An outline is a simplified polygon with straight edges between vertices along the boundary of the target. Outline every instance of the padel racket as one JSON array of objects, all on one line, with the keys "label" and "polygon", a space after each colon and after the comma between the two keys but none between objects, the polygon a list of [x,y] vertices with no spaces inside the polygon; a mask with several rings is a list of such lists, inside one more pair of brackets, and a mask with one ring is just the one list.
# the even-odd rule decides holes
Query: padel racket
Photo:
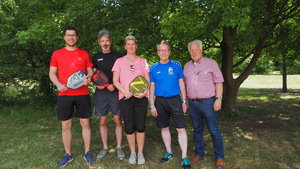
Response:
[{"label": "padel racket", "polygon": [[142,93],[148,88],[149,84],[148,81],[142,76],[141,75],[137,76],[130,84],[129,87],[130,93],[134,94],[137,93]]},{"label": "padel racket", "polygon": [[109,86],[109,81],[107,76],[106,75],[106,74],[99,70],[96,70],[93,75],[92,79],[94,83],[98,86],[102,87],[106,87]]},{"label": "padel racket", "polygon": [[83,73],[85,72],[79,71],[78,71],[74,73],[68,78],[67,83],[67,88],[76,89],[82,86],[83,86],[83,82],[85,78],[86,80],[87,76]]}]

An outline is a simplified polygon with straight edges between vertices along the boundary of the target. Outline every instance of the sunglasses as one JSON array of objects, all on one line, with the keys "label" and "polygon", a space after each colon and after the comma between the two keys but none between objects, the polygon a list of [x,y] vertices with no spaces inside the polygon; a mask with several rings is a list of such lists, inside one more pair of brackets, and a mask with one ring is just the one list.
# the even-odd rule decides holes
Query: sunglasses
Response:
[{"label": "sunglasses", "polygon": [[131,72],[134,73],[135,69],[134,70],[134,65],[129,66],[131,67]]}]

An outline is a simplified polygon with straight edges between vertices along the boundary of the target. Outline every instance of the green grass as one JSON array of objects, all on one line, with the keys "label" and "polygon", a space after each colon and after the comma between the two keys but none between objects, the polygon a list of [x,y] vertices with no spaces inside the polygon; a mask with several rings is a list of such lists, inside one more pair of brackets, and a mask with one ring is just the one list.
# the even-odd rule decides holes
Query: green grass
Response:
[{"label": "green grass", "polygon": [[[239,92],[236,108],[237,114],[243,114],[243,116],[230,118],[222,116],[221,111],[220,126],[224,140],[226,164],[226,168],[235,169],[266,169],[270,168],[293,169],[300,169],[299,155],[300,149],[300,101],[300,86],[293,88],[293,93],[280,93],[280,86],[275,88],[270,89],[268,85],[262,85],[273,80],[277,81],[280,76],[272,76],[266,75],[261,78],[255,78],[254,84],[262,83],[256,88],[241,88]],[[7,169],[24,168],[29,169],[33,168],[40,169],[57,168],[56,163],[64,153],[63,146],[61,140],[60,123],[56,118],[56,107],[31,104],[25,105],[20,106],[15,106],[2,105],[0,112],[0,168]],[[148,114],[146,125],[146,135],[145,152],[146,164],[142,166],[135,165],[131,165],[126,161],[120,161],[116,159],[115,146],[116,146],[113,121],[111,115],[109,121],[109,133],[110,152],[102,161],[98,161],[91,167],[87,166],[82,158],[83,148],[83,143],[81,135],[81,130],[78,119],[73,119],[73,143],[72,148],[75,155],[75,160],[66,167],[72,169],[96,168],[115,169],[122,168],[134,169],[138,168],[149,169],[159,169],[163,168],[170,169],[180,169],[180,157],[181,155],[177,139],[176,129],[172,128],[172,146],[175,156],[175,158],[167,164],[161,164],[158,162],[165,150],[160,134],[160,130],[155,125],[155,119]],[[213,149],[210,136],[205,130],[206,158],[200,163],[193,164],[193,169],[209,169],[214,168],[214,164]],[[93,135],[91,151],[95,156],[102,146],[100,139],[98,125],[98,120],[95,116],[91,118],[92,137]],[[193,156],[193,145],[191,121],[188,116],[185,116],[187,124],[187,130],[189,141],[188,153],[190,157]],[[124,136],[123,143],[125,152],[128,158],[129,153],[129,149]],[[289,85],[297,86],[298,81],[296,80]]]},{"label": "green grass", "polygon": [[[257,88],[255,89],[262,88],[275,88],[279,89],[282,88],[282,76],[280,75],[250,75],[243,83],[241,86],[243,88]],[[300,75],[288,75],[287,78],[287,83],[288,89],[300,89]]]}]

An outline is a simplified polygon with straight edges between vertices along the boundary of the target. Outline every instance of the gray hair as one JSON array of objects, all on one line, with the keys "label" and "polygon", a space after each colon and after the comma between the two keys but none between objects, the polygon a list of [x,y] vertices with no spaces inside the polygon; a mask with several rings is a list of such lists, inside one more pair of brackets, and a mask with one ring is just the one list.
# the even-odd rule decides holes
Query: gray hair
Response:
[{"label": "gray hair", "polygon": [[190,53],[190,46],[195,43],[196,44],[198,45],[201,50],[202,51],[203,51],[202,46],[202,42],[199,40],[195,40],[193,41],[188,43],[188,50]]},{"label": "gray hair", "polygon": [[106,37],[111,41],[111,37],[109,31],[108,31],[105,29],[104,29],[99,32],[97,38],[98,36],[98,39],[102,38],[103,36]]},{"label": "gray hair", "polygon": [[134,36],[130,35],[128,35],[125,39],[125,45],[128,40],[132,40],[136,43],[137,43],[136,38]]},{"label": "gray hair", "polygon": [[170,48],[168,49],[171,49],[171,47],[169,43],[167,41],[163,40],[158,44],[157,45],[157,51],[160,45],[166,45]]}]

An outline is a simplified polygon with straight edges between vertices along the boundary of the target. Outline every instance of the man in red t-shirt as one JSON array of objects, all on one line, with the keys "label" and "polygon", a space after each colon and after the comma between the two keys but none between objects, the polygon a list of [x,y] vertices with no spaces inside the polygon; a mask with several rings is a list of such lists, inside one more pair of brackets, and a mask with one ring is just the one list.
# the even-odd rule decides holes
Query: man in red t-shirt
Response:
[{"label": "man in red t-shirt", "polygon": [[[88,164],[92,164],[94,160],[90,152],[91,134],[89,119],[91,117],[90,98],[87,86],[89,83],[93,73],[92,67],[93,65],[87,52],[81,49],[77,48],[76,43],[78,39],[78,34],[76,28],[72,27],[69,27],[64,30],[64,39],[66,43],[66,47],[55,51],[52,56],[50,64],[49,76],[51,80],[56,86],[58,90],[58,110],[57,115],[59,120],[61,120],[62,128],[62,137],[64,148],[66,153],[63,157],[57,164],[61,167],[65,166],[74,159],[71,149],[72,134],[71,130],[72,124],[72,117],[75,116],[80,118],[80,123],[82,127],[82,133],[84,144],[85,149],[84,158]],[[88,78],[84,80],[84,84],[82,87],[75,89],[71,89],[66,87],[68,77],[77,71],[81,71],[85,73]],[[75,107],[76,111],[73,111]]]}]

